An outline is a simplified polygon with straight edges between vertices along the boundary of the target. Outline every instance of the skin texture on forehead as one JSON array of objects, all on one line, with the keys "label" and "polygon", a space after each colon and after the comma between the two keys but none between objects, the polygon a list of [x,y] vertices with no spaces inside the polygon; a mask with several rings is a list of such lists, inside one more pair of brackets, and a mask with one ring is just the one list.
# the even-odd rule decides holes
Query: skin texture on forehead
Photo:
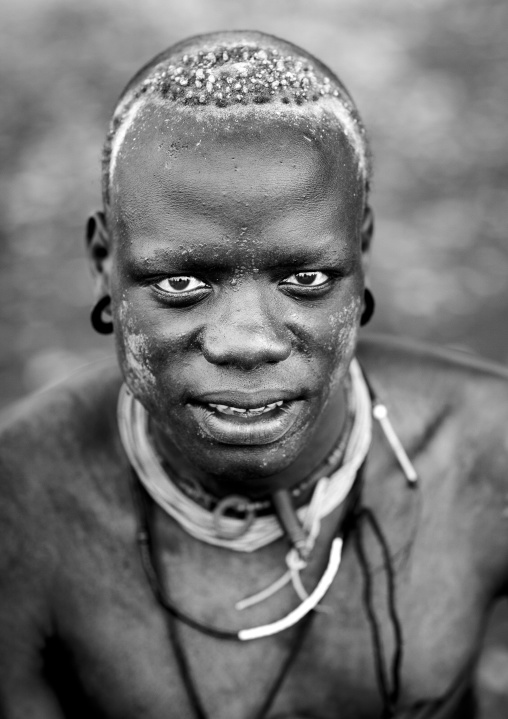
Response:
[{"label": "skin texture on forehead", "polygon": [[210,119],[218,124],[228,122],[247,108],[251,108],[253,119],[268,114],[277,114],[284,107],[288,120],[292,114],[306,114],[315,122],[319,122],[319,110],[326,109],[326,113],[334,115],[355,152],[359,171],[367,188],[371,171],[369,146],[364,128],[354,104],[346,89],[334,74],[318,60],[299,48],[275,37],[253,32],[213,33],[189,39],[169,49],[149,62],[131,81],[122,94],[113,116],[103,155],[103,190],[105,205],[109,205],[110,187],[120,150],[126,135],[146,103],[155,102],[165,106],[168,118],[174,117],[183,107],[204,120]]},{"label": "skin texture on forehead", "polygon": [[[326,136],[344,135],[353,152],[358,178],[364,187],[367,170],[366,159],[357,131],[350,115],[332,98],[324,98],[320,103],[305,107],[289,108],[283,105],[273,105],[264,107],[261,115],[256,107],[249,106],[235,109],[235,113],[227,117],[222,114],[208,113],[196,115],[194,108],[179,106],[172,108],[168,117],[167,101],[156,97],[138,98],[128,111],[111,145],[108,185],[110,189],[114,186],[116,168],[120,155],[128,155],[135,139],[143,135],[143,130],[156,114],[159,118],[160,130],[167,131],[174,127],[179,129],[188,125],[195,127],[199,125],[203,134],[215,135],[219,143],[221,135],[245,132],[245,136],[264,130],[270,125],[277,126],[281,130],[286,126],[289,134],[296,128],[305,133],[308,141],[322,144],[326,142]],[[126,143],[126,137],[130,137],[130,142]],[[189,137],[189,144],[194,140]]]},{"label": "skin texture on forehead", "polygon": [[[197,208],[209,200],[201,195],[203,185],[209,193],[205,172],[216,178],[212,186],[223,190],[215,201],[215,209],[226,211],[227,196],[233,192],[239,202],[242,196],[241,186],[236,183],[222,187],[222,170],[247,151],[250,166],[259,168],[252,175],[249,192],[262,195],[264,204],[278,201],[278,184],[290,177],[295,190],[294,213],[305,212],[306,200],[318,200],[330,192],[330,183],[340,185],[340,197],[344,198],[344,184],[348,183],[347,197],[360,199],[360,206],[365,199],[362,175],[356,162],[356,154],[333,110],[325,106],[313,107],[311,111],[291,112],[277,107],[259,118],[251,108],[244,108],[224,123],[211,116],[198,117],[188,108],[179,108],[169,119],[163,103],[150,102],[138,110],[136,122],[125,128],[115,163],[110,210],[117,221],[128,215],[130,222],[144,223],[147,216],[141,211],[139,191],[149,186],[151,193],[166,193],[177,198],[184,192],[193,194]],[[301,163],[306,157],[316,169],[311,179],[301,174]],[[274,151],[282,149],[282,157],[273,163]],[[137,180],[124,183],[123,179],[133,173]],[[249,172],[248,168],[239,164],[236,173]],[[175,200],[174,212],[178,211],[179,201]],[[137,181],[142,178],[147,181],[144,186]],[[144,162],[149,156],[151,163]],[[247,206],[243,212],[248,216]]]}]

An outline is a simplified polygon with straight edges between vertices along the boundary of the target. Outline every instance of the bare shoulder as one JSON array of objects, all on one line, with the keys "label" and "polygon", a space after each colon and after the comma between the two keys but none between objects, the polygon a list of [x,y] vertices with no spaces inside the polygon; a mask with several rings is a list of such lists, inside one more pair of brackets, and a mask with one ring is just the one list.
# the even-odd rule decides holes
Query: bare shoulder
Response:
[{"label": "bare shoulder", "polygon": [[476,458],[487,452],[493,461],[495,456],[504,456],[506,461],[508,435],[507,431],[508,415],[508,371],[502,366],[466,352],[445,348],[438,348],[415,342],[380,336],[376,336],[362,341],[359,346],[358,356],[375,390],[386,404],[403,433],[410,437],[421,432],[432,433],[446,426],[455,431],[456,441],[468,441],[467,454]]},{"label": "bare shoulder", "polygon": [[469,424],[475,427],[477,441],[489,439],[493,427],[502,425],[505,432],[508,418],[508,371],[503,366],[466,352],[449,348],[434,347],[418,342],[383,336],[373,336],[360,343],[358,356],[374,387],[386,402],[393,405],[392,412],[404,414],[404,421],[412,425],[411,416],[418,415],[425,421],[437,415],[445,415],[459,423],[463,417]]},{"label": "bare shoulder", "polygon": [[421,476],[421,486],[427,508],[436,516],[440,513],[449,526],[457,526],[456,535],[460,535],[461,528],[475,538],[471,555],[476,552],[478,563],[497,586],[496,591],[504,591],[508,583],[508,373],[504,367],[464,352],[430,347],[422,344],[374,336],[360,344],[358,357],[375,390],[386,405],[397,432]]},{"label": "bare shoulder", "polygon": [[460,385],[466,393],[471,388],[488,388],[493,385],[508,386],[508,370],[503,366],[466,351],[450,348],[439,347],[409,339],[380,335],[372,335],[360,341],[358,353],[360,360],[369,369],[379,375],[381,382],[390,384],[393,388],[408,384],[416,391],[420,389],[427,391],[429,384],[446,382],[450,389]]},{"label": "bare shoulder", "polygon": [[105,443],[110,443],[116,424],[116,402],[121,381],[117,365],[110,361],[95,364],[76,373],[63,382],[28,397],[2,412],[0,419],[0,458],[4,465],[15,467],[24,474],[31,474],[33,469],[37,467],[38,483],[42,482],[45,469],[54,469],[59,462],[72,461],[74,465],[88,448],[92,452],[98,452]]},{"label": "bare shoulder", "polygon": [[[69,503],[73,497],[82,502],[92,494],[94,478],[98,477],[98,467],[102,465],[106,469],[117,451],[116,400],[121,380],[116,366],[101,363],[76,375],[56,386],[25,399],[3,412],[0,423],[0,540],[4,554],[15,555],[35,561],[38,553],[51,552],[52,535],[69,514]],[[41,558],[40,565],[48,567],[49,557]]]},{"label": "bare shoulder", "polygon": [[95,566],[101,551],[106,553],[112,525],[125,515],[129,492],[121,491],[122,462],[118,460],[119,454],[116,426],[116,400],[120,383],[119,372],[112,366],[98,365],[52,388],[26,399],[4,412],[0,426],[0,666],[0,694],[17,704],[19,687],[35,702],[41,715],[61,716],[55,700],[41,673],[41,657],[67,615],[66,606],[73,591],[83,592],[90,573],[85,571],[87,560]]}]

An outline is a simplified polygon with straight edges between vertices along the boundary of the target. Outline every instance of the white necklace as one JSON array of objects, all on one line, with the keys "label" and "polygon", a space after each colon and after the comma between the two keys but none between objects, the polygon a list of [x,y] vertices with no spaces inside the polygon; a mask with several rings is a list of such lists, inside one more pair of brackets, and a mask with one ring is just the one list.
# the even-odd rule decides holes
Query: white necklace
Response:
[{"label": "white necklace", "polygon": [[[273,528],[273,517],[259,517],[244,537],[227,539],[213,535],[213,521],[208,511],[197,505],[176,487],[163,469],[161,462],[149,440],[147,413],[126,388],[122,387],[119,398],[118,415],[121,439],[127,454],[140,480],[153,499],[191,534],[202,541],[237,551],[251,552],[274,541],[283,535],[283,529],[278,524]],[[342,466],[329,477],[324,477],[317,483],[311,503],[297,511],[307,533],[307,547],[310,551],[319,533],[320,521],[344,501],[352,487],[369,449],[372,431],[371,412],[378,421],[396,456],[410,486],[416,486],[418,477],[387,416],[387,409],[376,397],[363,375],[358,362],[353,358],[350,368],[354,406],[354,421],[345,452]],[[236,605],[241,609],[261,601],[280,589],[290,580],[301,599],[301,604],[284,617],[268,624],[238,631],[218,630],[196,621],[172,604],[159,585],[157,594],[165,609],[189,625],[215,637],[236,639],[244,641],[270,636],[293,626],[316,607],[329,589],[340,567],[343,542],[342,536],[336,536],[332,542],[327,568],[313,591],[308,596],[301,583],[299,572],[305,565],[293,547],[285,558],[289,570],[268,588]],[[149,532],[145,526],[139,537],[147,576],[157,575],[145,548]],[[234,518],[225,518],[236,531]],[[199,518],[205,519],[206,527],[199,526]]]},{"label": "white necklace", "polygon": [[[253,552],[281,538],[284,533],[275,515],[256,517],[242,536],[237,536],[244,526],[243,520],[226,516],[221,517],[228,536],[218,536],[214,513],[198,505],[176,486],[163,467],[160,457],[151,443],[148,429],[149,415],[124,384],[120,392],[118,406],[118,418],[121,440],[127,455],[139,478],[152,499],[193,537],[209,544],[240,552]],[[351,388],[354,418],[342,465],[329,477],[324,477],[317,483],[311,502],[297,510],[298,517],[306,530],[311,547],[319,533],[320,522],[341,504],[349,493],[359,468],[366,457],[370,445],[372,428],[370,395],[358,363],[354,358],[350,366]]]}]

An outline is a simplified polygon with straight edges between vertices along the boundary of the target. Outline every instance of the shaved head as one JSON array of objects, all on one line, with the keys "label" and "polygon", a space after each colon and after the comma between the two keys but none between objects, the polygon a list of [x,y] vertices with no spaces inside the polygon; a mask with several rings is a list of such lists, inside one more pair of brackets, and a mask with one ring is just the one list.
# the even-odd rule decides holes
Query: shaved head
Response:
[{"label": "shaved head", "polygon": [[149,104],[163,105],[167,117],[190,113],[200,116],[206,124],[221,126],[239,116],[271,115],[290,119],[305,116],[314,129],[333,122],[345,135],[355,154],[358,170],[367,194],[371,170],[370,153],[366,133],[355,105],[343,84],[324,64],[297,46],[270,35],[256,32],[231,31],[192,37],[169,48],[154,58],[135,75],[125,88],[114,111],[103,153],[103,197],[105,206],[109,207],[111,186],[117,161],[126,135],[139,119],[143,109]]}]

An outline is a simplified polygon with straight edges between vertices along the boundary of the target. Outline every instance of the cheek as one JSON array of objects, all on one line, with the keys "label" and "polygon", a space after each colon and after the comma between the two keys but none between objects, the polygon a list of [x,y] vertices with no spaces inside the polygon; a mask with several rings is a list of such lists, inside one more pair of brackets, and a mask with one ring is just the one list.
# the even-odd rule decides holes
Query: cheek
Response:
[{"label": "cheek", "polygon": [[354,352],[356,344],[362,305],[361,299],[357,297],[351,299],[347,304],[335,312],[329,314],[330,342],[331,348],[333,347],[338,356],[345,356],[350,357]]},{"label": "cheek", "polygon": [[362,305],[360,297],[350,298],[349,302],[334,312],[328,314],[328,335],[327,350],[329,354],[329,365],[331,369],[329,377],[330,385],[333,387],[341,381],[354,354],[356,346]]},{"label": "cheek", "polygon": [[118,317],[119,321],[117,325],[123,328],[122,334],[116,336],[117,351],[120,364],[126,383],[132,392],[145,406],[152,404],[156,388],[156,379],[151,369],[150,356],[150,346],[148,338],[136,324],[135,320],[130,316],[127,303],[122,301],[118,309]]}]

